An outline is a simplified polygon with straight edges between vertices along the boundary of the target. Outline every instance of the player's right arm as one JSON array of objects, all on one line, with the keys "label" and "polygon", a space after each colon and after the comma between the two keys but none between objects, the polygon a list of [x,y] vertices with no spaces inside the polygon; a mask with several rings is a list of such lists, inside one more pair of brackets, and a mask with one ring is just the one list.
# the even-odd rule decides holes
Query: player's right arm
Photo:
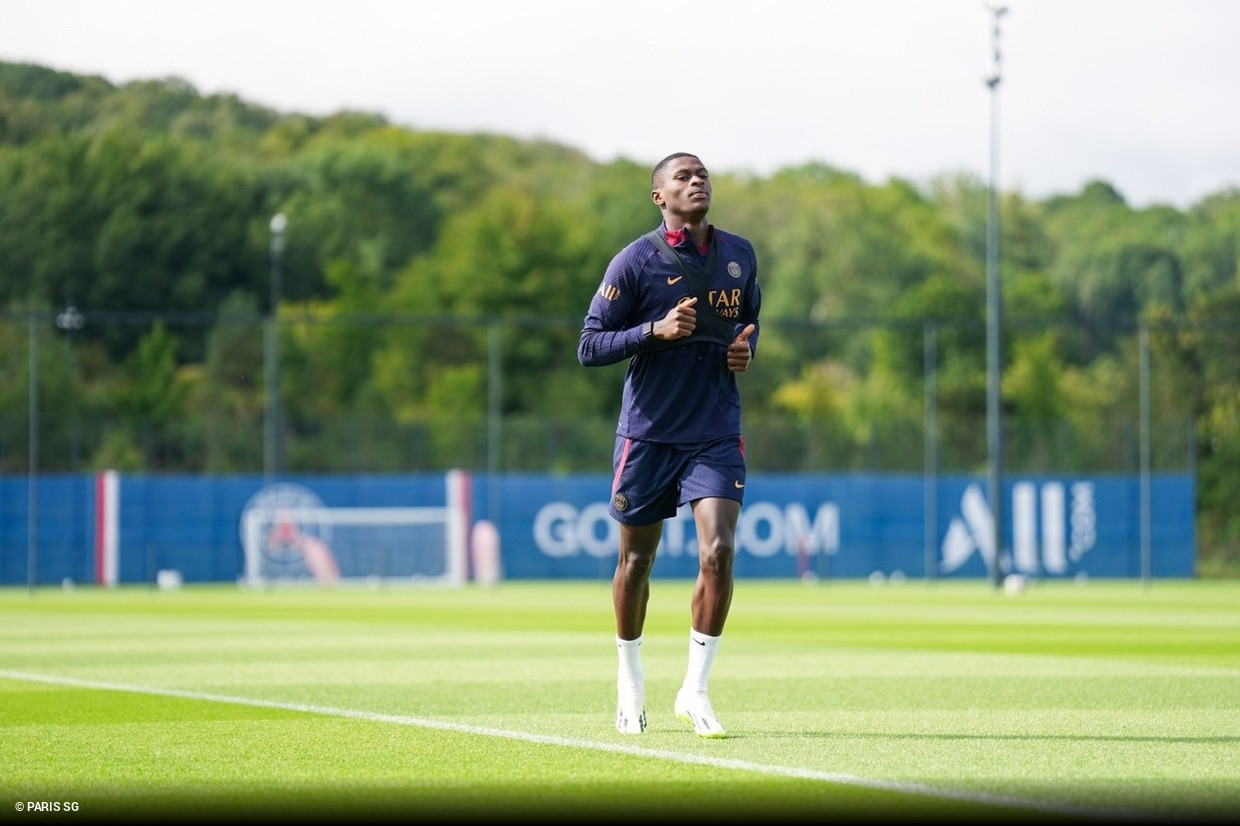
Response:
[{"label": "player's right arm", "polygon": [[672,342],[690,337],[696,328],[698,298],[664,288],[660,290],[661,279],[650,272],[649,262],[654,253],[653,246],[639,239],[616,256],[609,265],[600,286],[592,298],[578,345],[579,362],[584,366],[605,366],[654,350],[662,349]]},{"label": "player's right arm", "polygon": [[637,273],[632,265],[632,248],[626,248],[611,261],[598,288],[592,298],[579,339],[578,350],[579,363],[586,367],[604,366],[620,362],[642,351],[653,337],[653,322],[642,318],[638,313],[640,298],[638,291]]}]

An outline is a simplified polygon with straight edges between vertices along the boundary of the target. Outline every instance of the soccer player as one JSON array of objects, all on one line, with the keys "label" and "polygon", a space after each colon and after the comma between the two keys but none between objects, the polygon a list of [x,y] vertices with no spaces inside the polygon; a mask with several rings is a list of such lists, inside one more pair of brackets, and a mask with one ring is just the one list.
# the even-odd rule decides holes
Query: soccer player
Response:
[{"label": "soccer player", "polygon": [[707,222],[713,189],[707,168],[695,154],[675,153],[658,162],[651,175],[651,198],[662,214],[661,226],[629,243],[612,259],[591,302],[577,346],[579,362],[588,367],[609,365],[628,359],[615,445],[610,512],[620,525],[619,554],[612,587],[618,654],[616,729],[635,735],[646,728],[641,648],[651,574],[665,521],[687,502],[692,510],[698,543],[699,569],[692,593],[688,667],[673,710],[702,737],[722,737],[726,733],[707,697],[708,680],[731,604],[736,530],[747,477],[736,374],[747,370],[756,349],[760,296],[755,249],[747,239],[721,230]]}]

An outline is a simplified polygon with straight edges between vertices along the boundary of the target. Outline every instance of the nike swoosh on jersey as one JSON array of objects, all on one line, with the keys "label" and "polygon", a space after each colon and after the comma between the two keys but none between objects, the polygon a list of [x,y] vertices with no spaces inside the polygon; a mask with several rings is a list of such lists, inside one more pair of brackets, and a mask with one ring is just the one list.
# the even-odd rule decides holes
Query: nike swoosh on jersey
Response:
[{"label": "nike swoosh on jersey", "polygon": [[683,276],[679,276],[674,278],[669,277],[666,279],[668,285],[673,285],[682,280]]},{"label": "nike swoosh on jersey", "polygon": [[740,481],[735,481],[734,484],[735,488],[740,489],[744,488],[745,487],[744,483],[738,482]]}]

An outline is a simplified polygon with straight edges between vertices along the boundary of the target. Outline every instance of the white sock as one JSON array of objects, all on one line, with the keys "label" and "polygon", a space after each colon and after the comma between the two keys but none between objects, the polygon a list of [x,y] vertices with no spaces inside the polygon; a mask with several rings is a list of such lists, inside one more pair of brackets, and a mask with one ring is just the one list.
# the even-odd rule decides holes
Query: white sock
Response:
[{"label": "white sock", "polygon": [[640,705],[644,702],[644,677],[640,654],[642,641],[641,636],[633,640],[623,640],[617,636],[618,662],[617,689],[619,699],[623,702],[635,702]]},{"label": "white sock", "polygon": [[703,634],[691,629],[689,637],[690,641],[689,648],[688,668],[681,690],[699,692],[703,693],[707,691],[708,678],[722,637]]}]

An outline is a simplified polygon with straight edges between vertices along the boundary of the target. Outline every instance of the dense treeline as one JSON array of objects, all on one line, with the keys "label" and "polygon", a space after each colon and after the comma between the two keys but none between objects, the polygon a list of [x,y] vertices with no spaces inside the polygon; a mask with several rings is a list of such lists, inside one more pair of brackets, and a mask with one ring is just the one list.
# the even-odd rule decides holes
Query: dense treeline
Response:
[{"label": "dense treeline", "polygon": [[[645,195],[651,159],[600,163],[569,147],[541,141],[421,131],[356,111],[318,118],[272,111],[229,96],[204,96],[177,78],[125,84],[22,64],[0,65],[0,473],[27,469],[30,365],[38,362],[38,466],[48,471],[94,467],[203,472],[251,471],[272,464],[296,471],[368,471],[463,466],[518,470],[607,469],[621,370],[585,370],[576,363],[575,343],[585,309],[611,254],[659,220]],[[967,175],[873,183],[826,164],[809,164],[761,178],[715,170],[715,223],[749,236],[758,249],[765,300],[763,350],[744,384],[749,452],[757,468],[978,471],[984,468],[986,184]],[[1022,473],[1192,469],[1198,478],[1201,546],[1213,561],[1235,559],[1240,542],[1240,354],[1240,191],[1218,191],[1184,212],[1170,207],[1131,208],[1111,185],[1095,180],[1076,192],[1039,201],[1001,192],[1005,466]],[[276,253],[270,221],[279,212],[289,221]],[[278,376],[281,416],[274,419],[265,394]],[[1150,456],[1138,436],[1148,422]]]}]

